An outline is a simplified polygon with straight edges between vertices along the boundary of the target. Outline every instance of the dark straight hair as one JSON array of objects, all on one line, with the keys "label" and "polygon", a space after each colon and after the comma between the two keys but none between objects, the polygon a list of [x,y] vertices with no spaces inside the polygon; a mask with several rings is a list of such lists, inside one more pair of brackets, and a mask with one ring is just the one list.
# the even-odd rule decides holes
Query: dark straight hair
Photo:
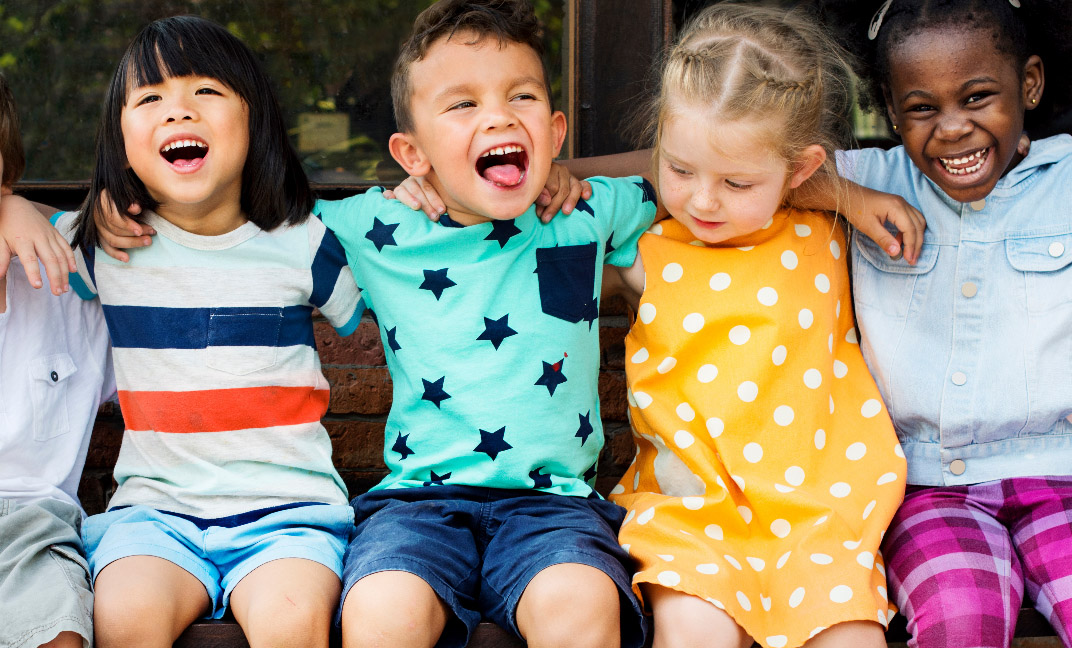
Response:
[{"label": "dark straight hair", "polygon": [[153,21],[129,45],[119,64],[106,94],[96,141],[96,161],[90,189],[76,224],[76,240],[86,247],[96,246],[98,236],[93,218],[105,190],[122,213],[136,203],[144,209],[155,209],[158,205],[128,165],[121,125],[121,114],[129,92],[138,87],[157,84],[171,77],[200,76],[216,79],[238,94],[248,107],[249,148],[242,174],[241,209],[249,220],[264,230],[271,230],[283,224],[299,224],[309,217],[314,199],[301,163],[288,138],[286,125],[272,85],[251,50],[220,25],[196,16],[178,16]]}]

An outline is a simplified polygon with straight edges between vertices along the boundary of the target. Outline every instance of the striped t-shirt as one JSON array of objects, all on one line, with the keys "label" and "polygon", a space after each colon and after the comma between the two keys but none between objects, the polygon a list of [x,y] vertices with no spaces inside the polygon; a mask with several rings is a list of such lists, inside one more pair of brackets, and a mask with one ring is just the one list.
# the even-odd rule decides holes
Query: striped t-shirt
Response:
[{"label": "striped t-shirt", "polygon": [[[249,222],[221,236],[200,236],[185,231],[150,212],[146,220],[158,233],[150,247],[130,250],[130,263],[120,263],[99,250],[78,251],[79,281],[72,277],[72,284],[85,299],[99,295],[113,344],[113,361],[126,430],[114,474],[119,486],[108,508],[137,504],[201,518],[219,518],[259,509],[302,502],[346,503],[346,488],[332,464],[330,439],[320,420],[328,408],[329,390],[315,347],[312,316],[316,307],[343,336],[355,330],[364,307],[338,240],[314,217],[302,224],[265,231]],[[63,231],[69,228],[76,214],[63,214],[56,225]]]}]

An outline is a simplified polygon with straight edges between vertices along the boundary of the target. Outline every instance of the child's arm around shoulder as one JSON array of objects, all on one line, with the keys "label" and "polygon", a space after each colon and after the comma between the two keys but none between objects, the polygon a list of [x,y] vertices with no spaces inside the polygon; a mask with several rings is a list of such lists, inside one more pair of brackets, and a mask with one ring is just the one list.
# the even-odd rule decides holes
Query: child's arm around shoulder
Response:
[{"label": "child's arm around shoulder", "polygon": [[36,288],[41,288],[42,283],[38,261],[43,262],[53,295],[61,295],[69,290],[68,273],[77,271],[73,251],[61,233],[48,222],[47,213],[56,211],[42,205],[38,205],[11,193],[9,188],[0,189],[0,279],[5,276],[12,256],[19,256],[30,283]]}]

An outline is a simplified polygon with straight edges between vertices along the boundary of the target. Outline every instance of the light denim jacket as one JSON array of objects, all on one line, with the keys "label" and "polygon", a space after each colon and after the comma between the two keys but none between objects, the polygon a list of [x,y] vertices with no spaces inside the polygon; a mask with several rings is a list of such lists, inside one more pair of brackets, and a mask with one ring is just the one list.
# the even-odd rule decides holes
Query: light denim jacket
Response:
[{"label": "light denim jacket", "polygon": [[1072,474],[1072,376],[1072,136],[1062,135],[1034,142],[1028,157],[1001,179],[986,200],[962,204],[951,199],[913,165],[902,147],[838,152],[838,171],[845,177],[872,188],[901,195],[924,214],[928,224],[918,265],[892,259],[858,231],[852,235],[852,277],[863,353],[887,405],[907,457],[909,485],[961,485],[1012,477]]}]

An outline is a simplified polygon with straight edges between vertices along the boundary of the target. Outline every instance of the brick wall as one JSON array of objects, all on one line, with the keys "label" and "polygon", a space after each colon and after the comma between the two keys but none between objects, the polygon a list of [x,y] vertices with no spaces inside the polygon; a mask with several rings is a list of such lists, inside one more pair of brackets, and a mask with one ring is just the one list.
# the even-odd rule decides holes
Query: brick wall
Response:
[{"label": "brick wall", "polygon": [[[331,385],[330,411],[323,421],[333,442],[333,459],[352,496],[368,489],[384,475],[383,451],[384,429],[392,398],[392,387],[376,325],[366,316],[356,333],[346,338],[338,337],[331,326],[321,318],[314,323],[316,340],[324,372]],[[624,363],[624,340],[629,320],[625,303],[613,298],[602,309],[600,335],[601,361],[599,390],[606,443],[599,465],[598,491],[606,495],[631,461],[634,451],[626,415]],[[103,511],[114,488],[112,473],[118,454],[123,428],[118,406],[108,404],[102,407],[97,419],[79,492],[83,506],[90,515]]]}]

